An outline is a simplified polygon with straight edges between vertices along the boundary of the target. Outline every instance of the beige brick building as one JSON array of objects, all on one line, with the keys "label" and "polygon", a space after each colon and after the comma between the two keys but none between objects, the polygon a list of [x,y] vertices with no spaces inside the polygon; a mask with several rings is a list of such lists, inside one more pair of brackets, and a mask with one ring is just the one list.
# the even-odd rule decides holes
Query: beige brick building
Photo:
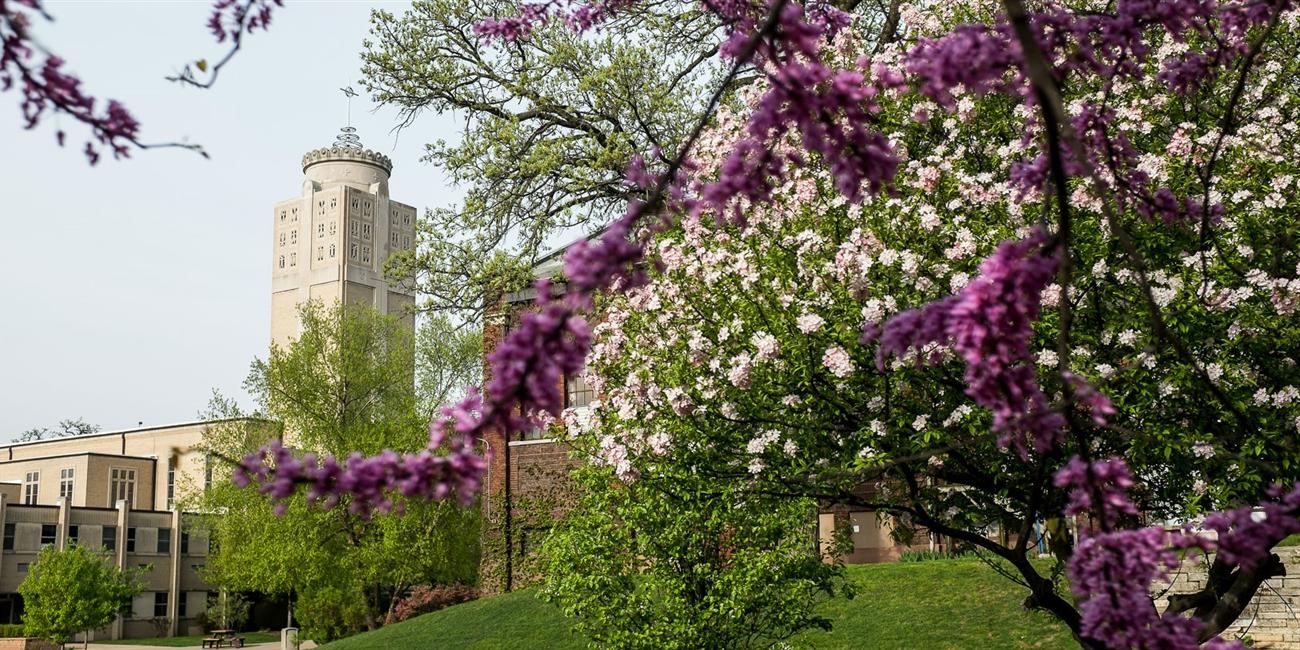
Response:
[{"label": "beige brick building", "polygon": [[114,564],[125,569],[149,566],[143,591],[135,600],[130,613],[91,635],[93,639],[128,638],[197,633],[199,615],[204,612],[210,587],[201,579],[209,544],[202,529],[190,530],[190,517],[175,506],[189,492],[204,489],[211,482],[213,461],[198,449],[208,422],[191,422],[0,446],[0,623],[20,623],[23,606],[17,591],[42,547],[52,545],[63,548],[72,543],[110,552]]}]

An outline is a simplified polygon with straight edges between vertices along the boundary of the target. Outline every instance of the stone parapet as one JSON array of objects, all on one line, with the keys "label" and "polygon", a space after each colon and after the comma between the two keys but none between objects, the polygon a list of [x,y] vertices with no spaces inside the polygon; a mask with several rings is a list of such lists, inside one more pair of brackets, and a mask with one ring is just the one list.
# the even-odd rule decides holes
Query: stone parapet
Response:
[{"label": "stone parapet", "polygon": [[335,147],[327,147],[313,150],[304,155],[302,161],[302,167],[304,172],[313,165],[325,162],[353,162],[369,164],[379,167],[387,174],[391,174],[393,165],[389,157],[371,150]]}]

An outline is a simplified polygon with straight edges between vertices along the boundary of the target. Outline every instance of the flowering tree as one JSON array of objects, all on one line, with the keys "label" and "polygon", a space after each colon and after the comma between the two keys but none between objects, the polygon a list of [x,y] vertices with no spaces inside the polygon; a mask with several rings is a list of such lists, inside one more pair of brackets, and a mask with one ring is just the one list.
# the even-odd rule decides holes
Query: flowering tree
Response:
[{"label": "flowering tree", "polygon": [[[867,58],[854,47],[850,18],[830,5],[776,0],[705,5],[724,19],[730,74],[756,70],[766,81],[715,165],[702,137],[728,86],[724,81],[664,174],[633,165],[629,180],[648,192],[598,238],[567,253],[566,292],[541,291],[542,303],[497,349],[486,401],[472,395],[436,427],[435,444],[453,428],[460,446],[451,456],[381,457],[319,467],[245,460],[242,473],[281,496],[305,481],[316,494],[359,493],[359,502],[385,506],[393,489],[412,497],[472,492],[481,469],[468,442],[488,427],[523,428],[534,414],[560,412],[559,376],[581,370],[591,334],[582,317],[600,290],[628,291],[647,283],[645,268],[662,264],[671,281],[672,259],[646,248],[655,233],[682,223],[682,259],[706,252],[689,234],[715,220],[710,238],[739,237],[767,222],[770,246],[806,252],[814,267],[786,269],[785,286],[755,273],[741,295],[756,304],[735,330],[749,335],[730,344],[709,312],[697,315],[728,365],[718,391],[668,395],[688,369],[668,377],[655,400],[718,414],[704,451],[668,442],[664,454],[728,453],[761,487],[771,474],[809,494],[841,470],[845,481],[882,480],[891,495],[877,505],[1005,557],[1033,591],[1030,603],[1056,613],[1086,647],[1231,647],[1216,638],[1277,566],[1268,549],[1299,526],[1300,491],[1282,486],[1294,480],[1296,251],[1294,211],[1285,204],[1294,150],[1295,11],[1283,0],[1085,3],[920,5],[903,11],[904,40]],[[971,532],[1001,509],[1010,521],[1088,514],[1093,525],[1065,551],[1073,603],[1063,598],[1017,553]],[[548,18],[591,29],[632,2],[572,5],[552,0],[520,5],[517,14],[480,25],[480,33],[518,40]],[[1158,613],[1147,594],[1151,584],[1191,546],[1215,552],[1208,586]],[[782,200],[810,174],[811,201],[832,188],[847,203],[804,216],[818,226],[783,233]],[[1139,512],[1187,513],[1259,500],[1263,503],[1206,516],[1218,539],[1136,525]],[[648,430],[643,437],[611,441],[630,450],[626,464],[609,457],[629,481],[644,470],[635,456],[658,451]],[[758,428],[746,420],[772,399],[801,419]],[[717,397],[747,384],[765,389],[732,418]],[[793,282],[820,274],[836,282],[826,298]],[[772,263],[758,237],[751,262]],[[782,346],[822,363],[783,359]],[[767,295],[792,298],[774,313]],[[696,375],[720,383],[722,367]],[[828,232],[842,207],[845,230]],[[800,414],[804,391],[817,401]],[[792,341],[787,315],[804,338]],[[856,300],[859,320],[842,312]]]}]

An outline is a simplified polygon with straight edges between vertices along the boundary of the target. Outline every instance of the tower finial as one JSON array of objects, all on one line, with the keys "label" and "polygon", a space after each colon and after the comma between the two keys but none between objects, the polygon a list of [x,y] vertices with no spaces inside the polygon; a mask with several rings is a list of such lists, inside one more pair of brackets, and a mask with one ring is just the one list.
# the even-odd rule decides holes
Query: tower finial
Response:
[{"label": "tower finial", "polygon": [[359,94],[353,90],[351,86],[341,87],[340,90],[348,99],[347,104],[347,126],[351,128],[351,100]]},{"label": "tower finial", "polygon": [[335,149],[352,150],[361,150],[363,147],[355,128],[350,126],[347,126],[340,129],[340,133],[331,147]]}]

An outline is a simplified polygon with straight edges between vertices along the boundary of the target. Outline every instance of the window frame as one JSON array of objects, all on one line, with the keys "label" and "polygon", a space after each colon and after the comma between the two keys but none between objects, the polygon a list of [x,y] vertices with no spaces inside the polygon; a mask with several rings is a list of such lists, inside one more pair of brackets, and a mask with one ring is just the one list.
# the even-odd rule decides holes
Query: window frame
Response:
[{"label": "window frame", "polygon": [[75,489],[75,467],[60,468],[59,499],[68,499],[70,505]]},{"label": "window frame", "polygon": [[110,467],[109,480],[109,507],[116,507],[117,501],[126,500],[128,509],[135,509],[136,499],[136,469],[129,467]]},{"label": "window frame", "polygon": [[29,471],[24,474],[23,491],[23,505],[37,505],[39,498],[40,471]]}]

